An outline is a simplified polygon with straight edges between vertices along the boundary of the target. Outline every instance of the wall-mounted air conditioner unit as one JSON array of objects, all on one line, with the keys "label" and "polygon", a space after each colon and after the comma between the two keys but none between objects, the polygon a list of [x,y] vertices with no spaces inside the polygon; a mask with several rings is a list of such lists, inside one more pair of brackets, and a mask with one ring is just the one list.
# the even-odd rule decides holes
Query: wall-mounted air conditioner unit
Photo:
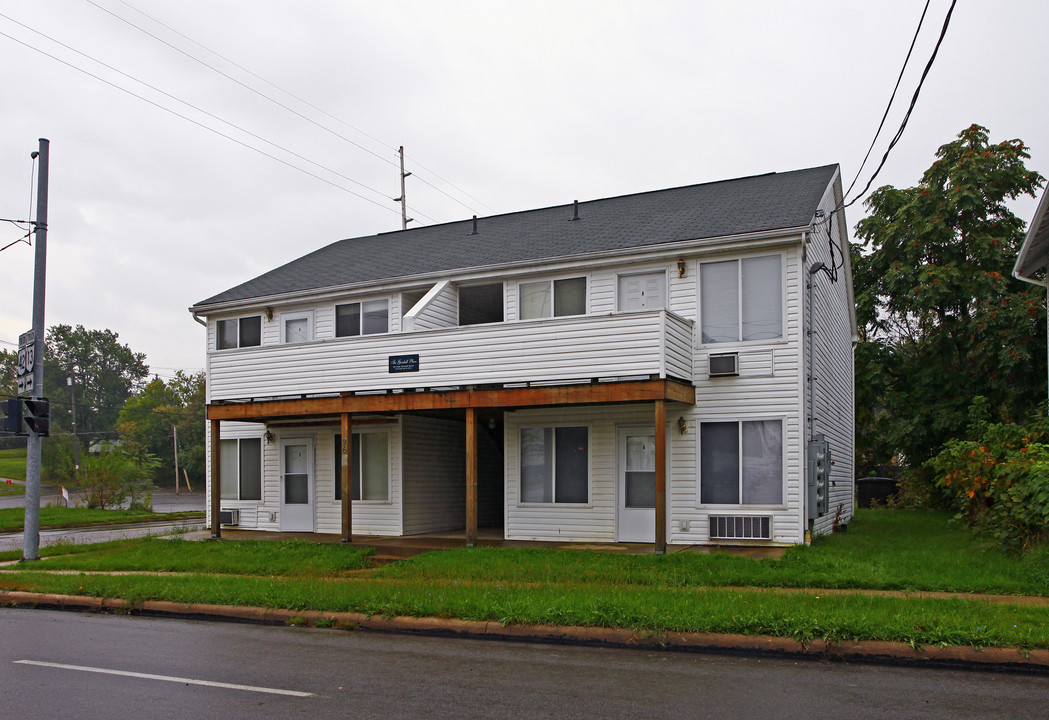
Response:
[{"label": "wall-mounted air conditioner unit", "polygon": [[709,362],[708,375],[711,377],[739,376],[739,358],[738,353],[709,354]]},{"label": "wall-mounted air conditioner unit", "polygon": [[219,519],[220,525],[231,526],[239,525],[240,521],[240,509],[221,509],[219,513]]}]

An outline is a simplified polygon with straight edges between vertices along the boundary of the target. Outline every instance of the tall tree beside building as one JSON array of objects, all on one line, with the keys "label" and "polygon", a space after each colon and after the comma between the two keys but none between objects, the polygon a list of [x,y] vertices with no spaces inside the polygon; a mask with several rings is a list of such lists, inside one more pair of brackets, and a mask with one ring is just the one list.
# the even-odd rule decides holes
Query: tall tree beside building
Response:
[{"label": "tall tree beside building", "polygon": [[70,396],[66,378],[72,378],[77,409],[78,435],[89,438],[108,432],[114,440],[117,419],[124,404],[133,394],[143,388],[148,379],[149,370],[144,353],[134,352],[128,345],[119,343],[118,334],[110,330],[88,330],[83,326],[57,325],[49,328],[46,338],[45,367],[45,393],[52,401],[52,423],[67,429],[71,428]]},{"label": "tall tree beside building", "polygon": [[915,188],[880,187],[866,202],[871,214],[857,224],[856,236],[863,240],[863,251],[854,254],[854,277],[861,334],[856,367],[859,471],[867,473],[896,455],[912,470],[937,453],[945,441],[965,434],[971,400],[980,395],[990,398],[995,420],[1020,420],[1044,402],[1046,370],[1046,322],[1043,290],[1011,278],[1011,270],[1024,235],[1024,222],[1007,209],[1006,202],[1036,192],[1044,178],[1026,167],[1027,147],[1018,139],[989,144],[987,129],[974,124],[936,152],[937,158]]}]

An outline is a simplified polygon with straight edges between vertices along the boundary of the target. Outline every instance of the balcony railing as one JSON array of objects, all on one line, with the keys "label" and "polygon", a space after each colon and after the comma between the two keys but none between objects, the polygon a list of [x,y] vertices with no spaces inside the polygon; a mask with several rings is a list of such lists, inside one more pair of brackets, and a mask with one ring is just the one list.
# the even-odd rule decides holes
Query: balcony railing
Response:
[{"label": "balcony railing", "polygon": [[301,344],[273,345],[214,352],[210,354],[209,394],[212,401],[403,389],[426,389],[472,385],[573,382],[614,377],[647,376],[693,380],[694,322],[663,310],[465,326],[424,331],[321,340]]}]

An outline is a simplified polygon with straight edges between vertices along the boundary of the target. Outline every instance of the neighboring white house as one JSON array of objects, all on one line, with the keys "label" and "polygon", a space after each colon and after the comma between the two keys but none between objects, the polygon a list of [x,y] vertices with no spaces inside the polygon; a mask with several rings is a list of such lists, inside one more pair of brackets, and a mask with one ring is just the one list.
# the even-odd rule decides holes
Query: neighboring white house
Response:
[{"label": "neighboring white house", "polygon": [[388,535],[462,531],[470,544],[480,528],[500,528],[504,539],[652,543],[657,553],[670,544],[744,543],[793,544],[847,523],[853,515],[855,313],[839,169],[833,165],[572,204],[339,241],[192,306],[195,318],[206,318],[212,533],[219,535],[219,520],[258,530]]},{"label": "neighboring white house", "polygon": [[[1017,279],[1048,288],[1049,270],[1049,191],[1043,193],[1036,209],[1035,214],[1028,226],[1028,232],[1022,244],[1012,273]],[[1049,302],[1049,289],[1047,289],[1047,302]]]}]

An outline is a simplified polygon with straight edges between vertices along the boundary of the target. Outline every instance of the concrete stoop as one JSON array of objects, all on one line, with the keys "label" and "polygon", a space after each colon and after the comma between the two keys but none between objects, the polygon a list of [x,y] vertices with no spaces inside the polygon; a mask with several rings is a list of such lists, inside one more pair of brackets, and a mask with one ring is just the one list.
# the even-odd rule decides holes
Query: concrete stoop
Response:
[{"label": "concrete stoop", "polygon": [[815,660],[1041,674],[1049,675],[1049,649],[947,647],[935,646],[913,647],[905,643],[884,641],[835,642],[820,640],[801,642],[790,638],[706,633],[642,633],[621,629],[535,625],[504,625],[498,622],[472,621],[426,617],[381,617],[355,613],[340,613],[153,601],[133,603],[120,599],[10,591],[0,593],[0,606],[9,607],[43,608],[280,625],[289,625],[504,640],[753,656],[797,658]]}]

